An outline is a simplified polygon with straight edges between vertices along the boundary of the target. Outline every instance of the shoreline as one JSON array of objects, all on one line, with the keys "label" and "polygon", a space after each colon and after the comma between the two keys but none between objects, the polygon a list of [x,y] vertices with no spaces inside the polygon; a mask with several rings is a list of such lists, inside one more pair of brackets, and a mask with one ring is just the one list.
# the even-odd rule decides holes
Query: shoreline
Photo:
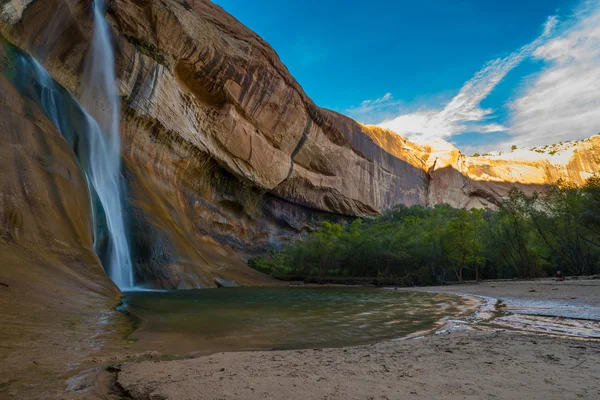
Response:
[{"label": "shoreline", "polygon": [[477,284],[436,287],[397,288],[401,291],[422,292],[454,294],[496,299],[503,302],[511,313],[565,318],[596,321],[600,321],[600,280],[570,280],[559,282],[547,279],[541,280],[505,281],[488,281]]},{"label": "shoreline", "polygon": [[[517,320],[538,320],[548,317],[513,314],[515,294],[523,292],[547,302],[560,301],[574,303],[570,292],[579,288],[566,284],[558,292],[544,280],[534,283],[527,281],[524,286],[510,282],[477,284],[477,290],[465,290],[464,284],[457,288],[407,288],[397,290],[424,291],[459,295],[473,300],[467,318],[446,320],[445,325],[428,333],[365,346],[325,349],[218,353],[213,355],[172,362],[148,362],[125,365],[117,378],[119,384],[134,398],[244,399],[391,399],[436,398],[461,399],[498,398],[502,399],[529,398],[561,399],[600,397],[600,385],[594,382],[600,366],[600,341],[596,338],[566,335],[543,324],[545,331],[511,321],[512,325],[500,319],[517,316]],[[585,300],[592,300],[588,307],[600,306],[596,283],[579,292]],[[568,324],[578,320],[555,316],[551,318]],[[593,328],[600,332],[600,325],[592,320]],[[521,300],[529,300],[525,294]]]},{"label": "shoreline", "polygon": [[579,335],[571,335],[548,323],[559,321],[564,329],[595,329],[600,333],[600,323],[594,320],[586,327],[573,323],[581,320],[558,316],[546,317],[514,313],[532,301],[574,307],[600,308],[600,281],[584,283],[577,281],[555,282],[543,280],[537,281],[486,282],[475,285],[460,285],[449,287],[397,288],[398,291],[428,291],[460,296],[465,300],[461,316],[448,317],[435,329],[370,345],[302,350],[281,350],[220,353],[192,358],[162,354],[152,350],[139,352],[116,332],[95,353],[72,360],[79,366],[64,368],[61,379],[55,381],[54,395],[33,388],[14,397],[27,393],[27,398],[104,399],[132,398],[191,399],[389,399],[437,398],[457,399],[572,398],[600,398],[600,384],[594,383],[600,366],[600,340]]},{"label": "shoreline", "polygon": [[[480,301],[453,294],[397,293],[374,288],[339,286],[327,286],[323,287],[297,287],[279,288],[274,293],[268,288],[249,288],[229,289],[231,293],[217,289],[209,289],[189,296],[200,296],[203,310],[200,319],[194,314],[189,315],[172,310],[172,318],[184,318],[187,326],[194,328],[160,326],[156,313],[144,314],[145,308],[152,309],[152,303],[140,303],[129,311],[131,315],[140,317],[144,322],[127,339],[137,342],[131,348],[137,352],[156,350],[164,354],[188,355],[193,357],[206,356],[221,352],[291,350],[306,348],[334,348],[373,344],[385,341],[404,339],[433,333],[446,325],[446,319],[464,319]],[[204,310],[222,306],[222,312],[231,312],[239,323],[231,324],[230,316],[221,317],[229,322],[224,330],[219,317],[214,326],[204,329],[202,320],[210,319],[213,314]],[[257,303],[250,309],[244,306],[231,306],[228,298],[237,299],[249,304]],[[272,307],[270,303],[277,298],[284,302],[286,306]],[[346,307],[339,301],[338,288],[348,303],[352,305]],[[353,303],[357,296],[370,299],[364,305],[362,301]],[[213,304],[209,299],[221,298],[223,303]],[[168,300],[160,300],[160,309],[166,307]],[[261,306],[264,297],[272,299]],[[253,332],[249,337],[245,337],[247,329]],[[295,299],[301,303],[289,303],[290,299]],[[337,307],[333,306],[327,301],[336,301]],[[292,307],[292,312],[286,312],[287,307]],[[307,334],[313,339],[303,339]],[[283,317],[282,323],[276,321]],[[297,310],[309,310],[302,313]],[[134,305],[137,300],[131,299]]]}]

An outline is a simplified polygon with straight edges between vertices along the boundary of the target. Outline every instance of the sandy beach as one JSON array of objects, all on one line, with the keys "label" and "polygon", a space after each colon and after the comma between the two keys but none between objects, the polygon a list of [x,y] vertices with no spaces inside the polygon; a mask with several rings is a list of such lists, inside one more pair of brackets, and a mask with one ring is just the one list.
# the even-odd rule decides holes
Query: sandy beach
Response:
[{"label": "sandy beach", "polygon": [[[27,375],[27,381],[0,385],[1,398],[137,399],[441,399],[600,399],[600,383],[597,379],[600,363],[600,325],[596,317],[600,306],[600,280],[570,280],[565,282],[541,281],[490,282],[471,285],[398,290],[440,291],[471,296],[473,306],[456,319],[450,319],[436,332],[409,339],[345,348],[221,353],[194,358],[176,358],[150,351],[137,355],[124,339],[109,335],[103,347],[91,352],[62,354],[53,362],[54,356],[44,357],[40,346],[36,362],[55,371],[52,385],[46,384],[44,376]],[[571,316],[580,315],[589,319],[563,318],[565,313]],[[61,332],[50,331],[57,337]]]},{"label": "sandy beach", "polygon": [[240,353],[225,353],[202,358],[169,362],[147,362],[126,366],[119,374],[118,382],[133,398],[146,399],[440,399],[596,399],[600,397],[600,383],[597,379],[600,363],[600,343],[503,332],[461,332],[427,337],[421,339],[342,349]]},{"label": "sandy beach", "polygon": [[[508,326],[504,328],[482,320],[456,325],[440,333],[414,339],[339,349],[322,349],[293,351],[223,353],[193,359],[165,362],[148,361],[123,366],[118,375],[118,383],[131,397],[143,399],[450,399],[600,399],[600,382],[596,379],[600,366],[600,342],[593,339],[568,338],[557,335],[534,333],[526,326]],[[490,297],[502,300],[502,316],[511,316],[518,307],[529,301],[543,302],[547,305],[559,305],[565,308],[590,309],[593,316],[600,303],[600,281],[577,281],[557,282],[547,281],[497,282],[442,288],[422,288],[417,290],[432,290]],[[600,334],[598,321],[589,321],[588,329]],[[559,317],[567,325],[571,322]]]},{"label": "sandy beach", "polygon": [[519,300],[553,302],[575,307],[580,305],[584,307],[600,307],[600,280],[583,278],[581,279],[571,279],[564,281],[556,281],[551,279],[533,280],[495,281],[490,281],[474,284],[455,285],[439,287],[407,288],[399,289],[404,290],[430,291],[448,293],[466,294],[493,297],[502,300],[506,303]]}]

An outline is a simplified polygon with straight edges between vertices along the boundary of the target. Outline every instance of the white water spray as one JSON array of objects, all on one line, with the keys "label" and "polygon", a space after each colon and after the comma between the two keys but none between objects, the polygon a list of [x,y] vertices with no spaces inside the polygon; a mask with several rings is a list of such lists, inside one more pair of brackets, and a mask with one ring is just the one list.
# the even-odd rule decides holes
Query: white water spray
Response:
[{"label": "white water spray", "polygon": [[15,69],[18,73],[5,75],[26,96],[41,106],[50,120],[70,144],[76,155],[87,180],[92,202],[95,250],[100,257],[110,277],[120,289],[125,291],[134,289],[133,268],[126,233],[120,179],[121,165],[119,123],[120,119],[120,100],[117,93],[113,51],[111,44],[109,27],[103,16],[103,2],[96,0],[93,11],[94,32],[92,42],[86,60],[86,66],[83,79],[82,105],[76,102],[66,90],[56,83],[47,71],[32,57],[15,49],[10,49],[17,64]]},{"label": "white water spray", "polygon": [[[93,21],[94,28],[92,42],[86,58],[86,66],[83,77],[84,81],[84,90],[81,97],[82,104],[95,121],[89,121],[90,131],[89,130],[90,152],[89,167],[86,171],[88,181],[101,203],[109,237],[104,263],[108,263],[109,276],[120,289],[128,290],[134,286],[132,263],[126,234],[121,195],[120,178],[121,167],[119,122],[120,118],[120,100],[117,92],[115,70],[115,62],[109,26],[104,17],[104,0],[94,0]],[[104,221],[100,221],[101,216],[94,213],[94,224],[96,233],[94,246],[98,252],[101,245],[98,239],[100,235],[99,228]]]}]

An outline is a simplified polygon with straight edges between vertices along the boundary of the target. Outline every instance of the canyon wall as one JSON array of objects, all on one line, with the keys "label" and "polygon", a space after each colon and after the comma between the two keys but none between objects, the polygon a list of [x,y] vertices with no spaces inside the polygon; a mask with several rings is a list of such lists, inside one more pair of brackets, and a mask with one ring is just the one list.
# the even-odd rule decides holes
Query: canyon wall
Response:
[{"label": "canyon wall", "polygon": [[600,136],[596,135],[584,140],[530,149],[520,149],[504,153],[473,157],[465,156],[447,142],[438,141],[426,146],[428,150],[427,169],[431,177],[428,198],[428,204],[448,203],[459,208],[473,208],[494,207],[508,192],[511,188],[516,187],[530,195],[562,182],[578,185],[584,184],[587,179],[600,171]]},{"label": "canyon wall", "polygon": [[[92,348],[78,334],[83,330],[104,328],[107,322],[103,320],[105,313],[117,304],[120,296],[119,290],[108,278],[94,250],[89,195],[86,181],[69,144],[38,105],[39,87],[24,72],[13,47],[0,40],[0,170],[0,392],[4,393],[10,383],[37,379],[49,370],[41,354],[52,353],[56,360],[66,363],[64,355],[68,352],[82,354]],[[48,338],[57,332],[67,339],[62,344]],[[22,84],[17,90],[17,80]]]},{"label": "canyon wall", "polygon": [[24,287],[33,287],[41,281],[47,280],[58,283],[65,289],[83,287],[87,290],[100,293],[110,297],[119,294],[118,289],[108,280],[98,279],[105,276],[100,262],[94,251],[89,195],[86,181],[69,145],[40,108],[36,101],[40,94],[33,80],[23,79],[22,91],[17,90],[15,83],[22,70],[14,54],[14,49],[6,43],[0,42],[0,63],[3,67],[0,76],[0,174],[0,281],[6,288],[18,283]]},{"label": "canyon wall", "polygon": [[[411,142],[390,131],[361,124],[335,112],[319,108],[307,96],[267,43],[213,3],[203,0],[111,0],[106,17],[113,28],[123,112],[121,126],[129,221],[137,279],[165,288],[266,283],[268,279],[244,266],[244,259],[264,249],[277,248],[324,220],[376,215],[397,204],[429,206],[444,203],[466,208],[492,206],[515,185],[529,192],[541,190],[561,179],[581,184],[586,176],[598,171],[598,136],[548,155],[526,153],[501,156],[467,157],[444,141],[422,146]],[[1,34],[9,41],[35,57],[67,91],[76,97],[82,92],[80,78],[91,33],[90,2],[81,0],[10,0],[2,3]]]}]

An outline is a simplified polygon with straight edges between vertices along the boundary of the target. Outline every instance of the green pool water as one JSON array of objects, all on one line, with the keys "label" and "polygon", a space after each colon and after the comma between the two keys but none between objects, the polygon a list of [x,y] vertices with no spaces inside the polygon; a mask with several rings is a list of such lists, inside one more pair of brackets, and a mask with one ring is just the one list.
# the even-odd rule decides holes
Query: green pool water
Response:
[{"label": "green pool water", "polygon": [[324,287],[256,287],[252,288],[229,288],[160,292],[129,292],[124,299],[124,308],[138,319],[137,328],[128,338],[139,348],[154,349],[167,353],[194,353],[207,354],[224,351],[319,348],[366,344],[395,339],[435,328],[441,319],[456,315],[460,309],[462,299],[456,296],[425,293],[416,293],[370,288]]}]

